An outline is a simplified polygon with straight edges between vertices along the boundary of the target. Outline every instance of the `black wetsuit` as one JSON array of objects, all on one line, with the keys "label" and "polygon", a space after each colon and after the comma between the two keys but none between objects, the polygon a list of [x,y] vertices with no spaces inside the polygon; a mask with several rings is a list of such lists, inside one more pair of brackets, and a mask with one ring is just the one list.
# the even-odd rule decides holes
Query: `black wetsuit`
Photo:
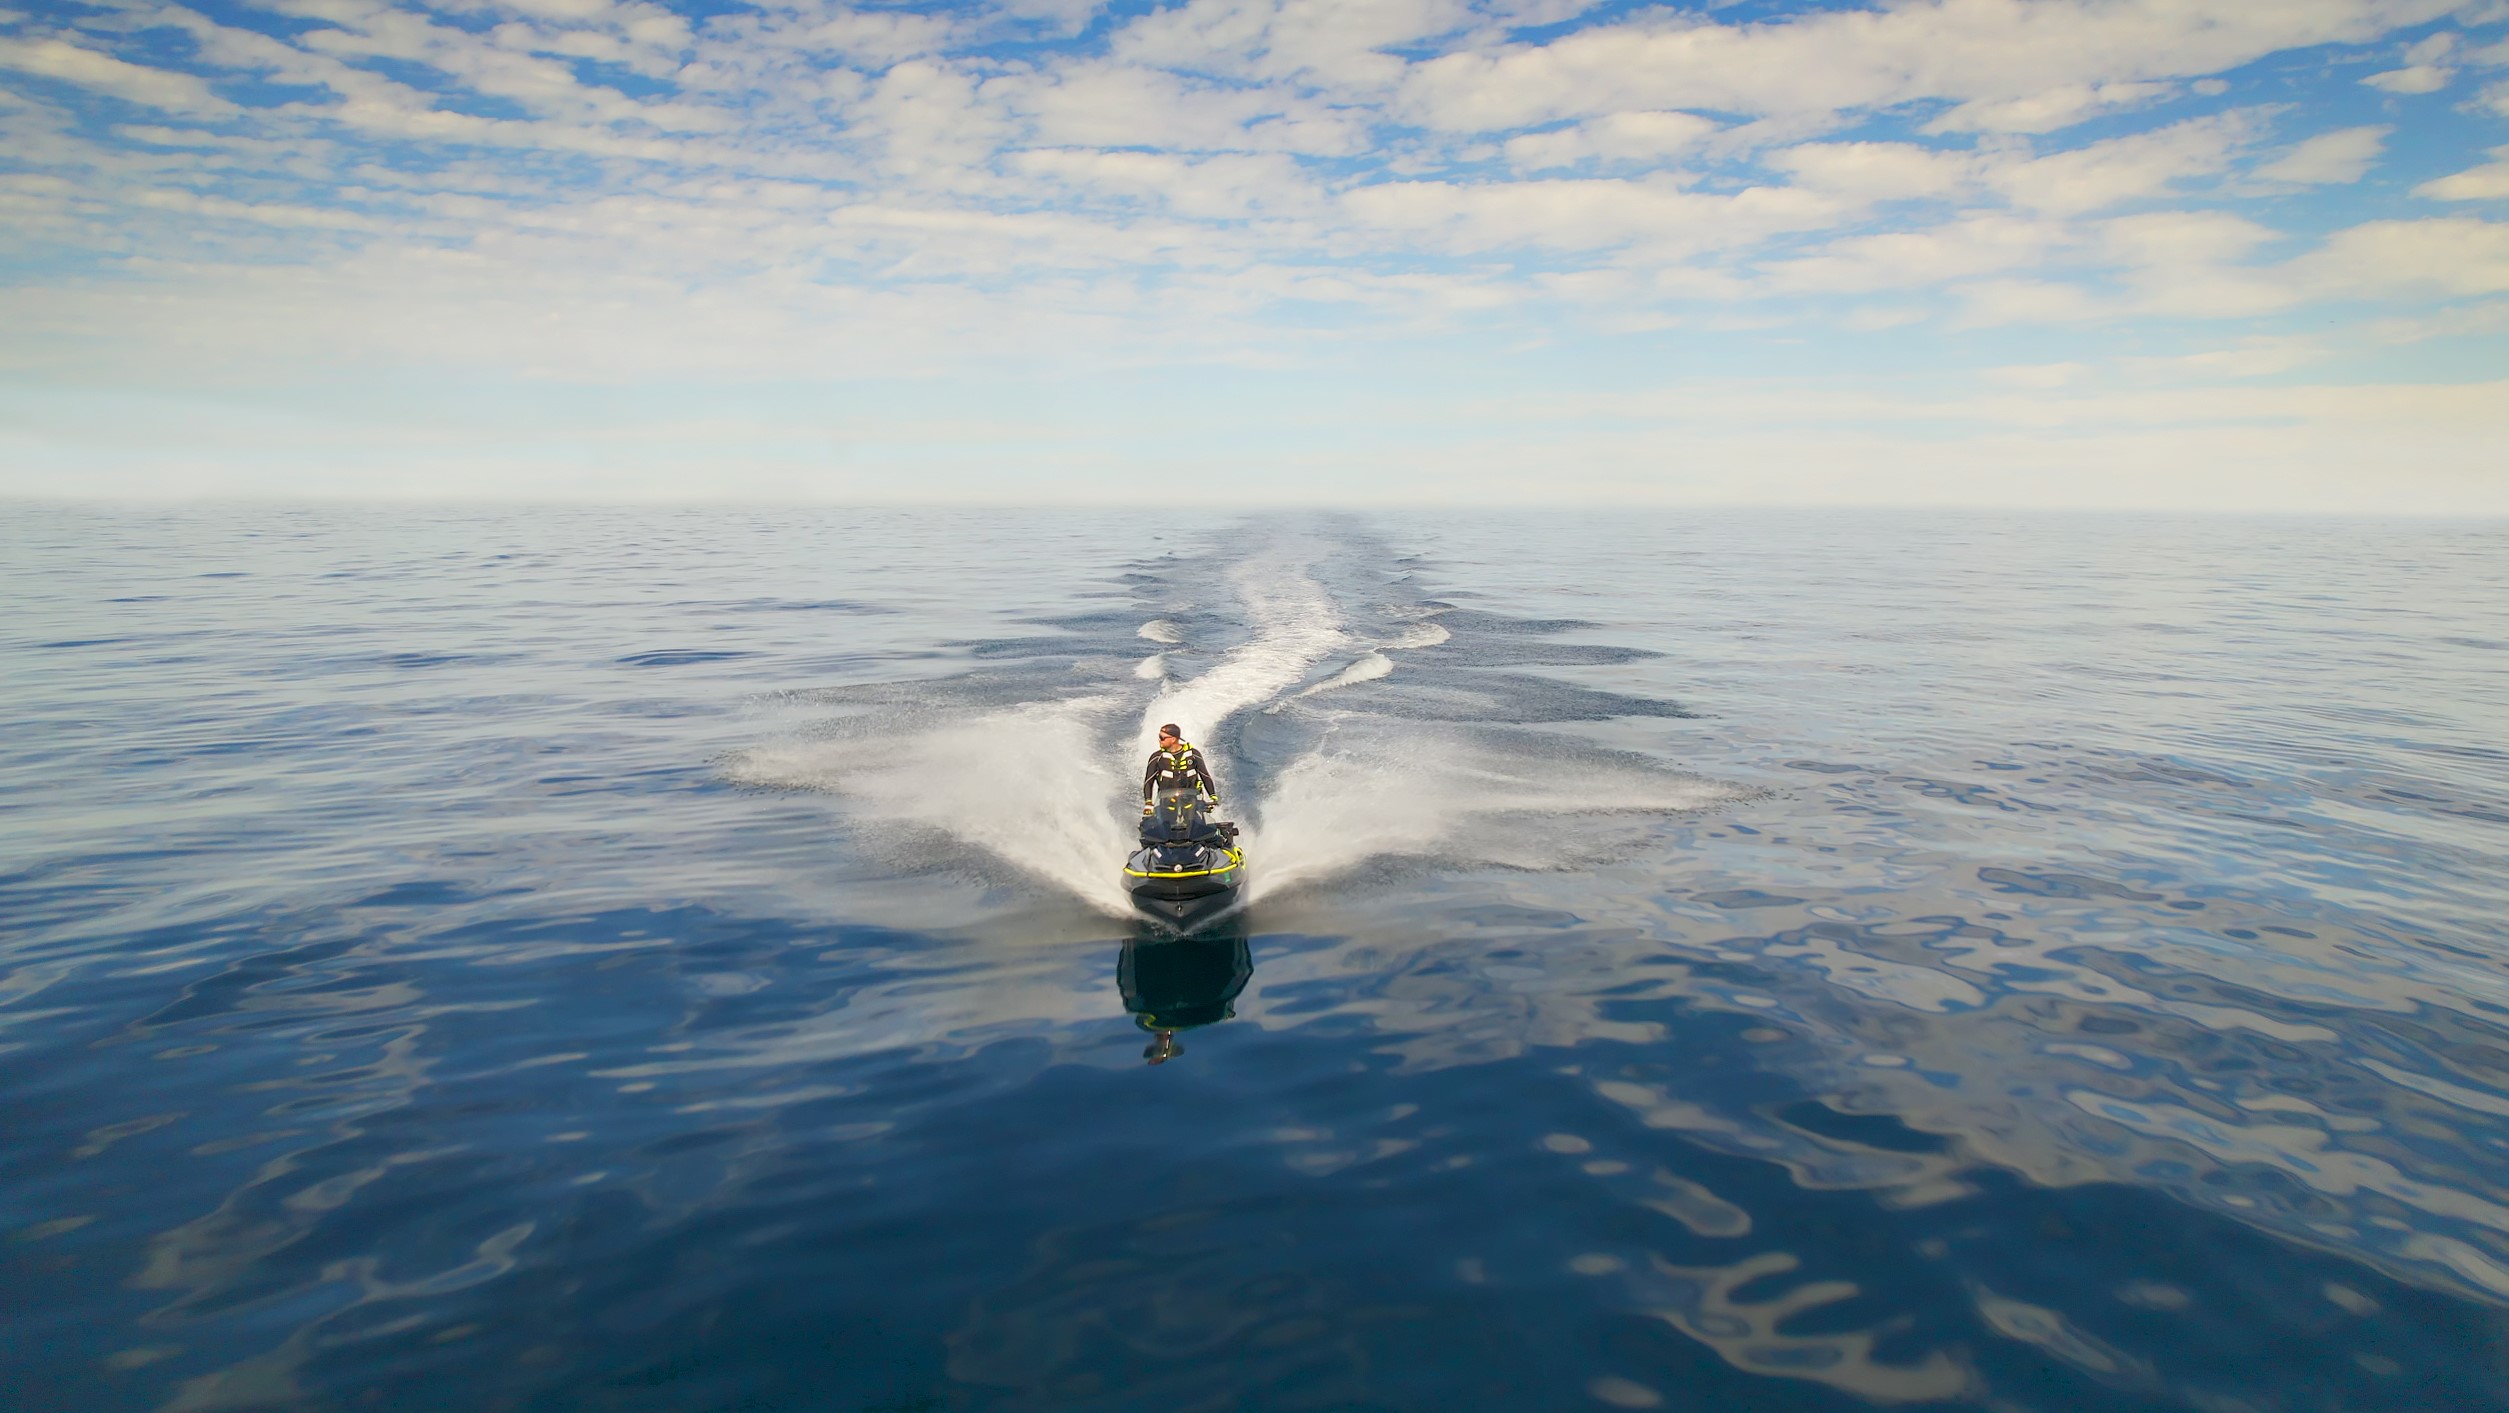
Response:
[{"label": "black wetsuit", "polygon": [[1180,789],[1196,785],[1203,796],[1216,804],[1219,794],[1200,752],[1190,744],[1181,742],[1177,750],[1154,749],[1149,758],[1144,774],[1143,791],[1145,805],[1155,799],[1162,788]]}]

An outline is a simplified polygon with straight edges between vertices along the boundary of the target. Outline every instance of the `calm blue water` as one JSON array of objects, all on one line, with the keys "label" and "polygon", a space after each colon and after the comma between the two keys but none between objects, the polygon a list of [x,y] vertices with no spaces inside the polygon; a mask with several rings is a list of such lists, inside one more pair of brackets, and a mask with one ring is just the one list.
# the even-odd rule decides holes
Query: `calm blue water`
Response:
[{"label": "calm blue water", "polygon": [[[14,508],[0,533],[0,1146],[0,1386],[11,1409],[1580,1409],[2509,1409],[2509,527],[1826,512],[1209,519],[1085,514]],[[1249,838],[1250,906],[1187,939],[1129,922],[1114,881],[1146,727],[1170,718],[1207,749]]]}]

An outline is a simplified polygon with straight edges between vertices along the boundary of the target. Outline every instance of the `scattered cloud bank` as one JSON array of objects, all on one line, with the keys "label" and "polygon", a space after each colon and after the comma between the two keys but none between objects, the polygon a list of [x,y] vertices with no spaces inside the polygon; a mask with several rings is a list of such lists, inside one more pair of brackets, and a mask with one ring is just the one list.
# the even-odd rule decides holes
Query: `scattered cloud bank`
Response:
[{"label": "scattered cloud bank", "polygon": [[[2509,10],[2489,0],[1929,0],[1808,5],[1749,19],[1717,6],[1590,7],[1579,0],[1204,0],[1119,11],[1087,0],[860,6],[800,0],[682,9],[649,0],[101,0],[0,18],[0,490],[468,492],[483,465],[492,491],[873,495],[978,486],[1053,499],[1100,494],[1146,460],[1180,455],[1160,410],[1205,396],[1262,430],[1336,406],[1334,466],[1467,495],[1460,450],[1416,428],[1461,425],[1491,383],[1573,396],[1582,381],[1657,387],[1682,416],[1493,431],[1475,450],[1528,457],[1563,497],[1726,498],[1751,451],[1832,458],[1837,499],[1927,498],[1908,469],[1929,456],[1977,463],[1962,485],[1997,499],[1984,453],[2053,465],[2002,429],[2062,427],[2068,456],[2095,442],[2194,469],[2361,406],[2390,409],[2389,442],[2328,431],[2372,460],[2330,505],[2393,503],[2376,485],[2401,465],[2435,486],[2430,508],[2509,510],[2509,487],[2457,464],[2460,425],[2414,399],[2509,377],[2498,312],[2509,294],[2509,145]],[[603,389],[674,425],[711,427],[718,465],[685,469],[597,434]],[[511,425],[445,410],[413,437],[390,394],[483,387],[546,389]],[[258,460],[237,427],[286,428],[354,473],[303,485]],[[1332,498],[1337,484],[1293,445],[1234,440],[1281,495]],[[967,408],[1065,398],[1033,444],[966,437]],[[1807,447],[1795,430],[1881,399],[1926,415],[1863,418]],[[2205,388],[2167,428],[2139,419],[2157,382]],[[828,407],[936,408],[829,427]],[[2014,471],[2019,499],[2047,501],[2061,476]],[[645,467],[585,491],[582,464]],[[2291,391],[2270,413],[2245,398],[2261,380]],[[1025,480],[981,469],[1026,457]]]}]

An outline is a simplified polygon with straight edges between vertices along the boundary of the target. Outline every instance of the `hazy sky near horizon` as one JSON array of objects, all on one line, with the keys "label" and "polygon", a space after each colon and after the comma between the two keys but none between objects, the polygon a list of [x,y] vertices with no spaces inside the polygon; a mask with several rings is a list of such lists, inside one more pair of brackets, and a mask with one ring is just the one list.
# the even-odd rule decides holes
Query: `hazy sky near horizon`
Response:
[{"label": "hazy sky near horizon", "polygon": [[811,0],[0,0],[0,494],[1086,502],[1173,495],[1203,503],[1883,502],[2509,514],[2509,0],[1925,0],[1921,3],[1578,4],[1575,0],[1219,0],[848,5]]}]

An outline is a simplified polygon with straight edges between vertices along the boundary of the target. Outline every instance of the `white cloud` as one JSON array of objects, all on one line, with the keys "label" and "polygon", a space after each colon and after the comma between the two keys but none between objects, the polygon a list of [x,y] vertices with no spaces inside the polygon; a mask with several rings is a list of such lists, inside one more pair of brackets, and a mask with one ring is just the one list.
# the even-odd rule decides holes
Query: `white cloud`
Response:
[{"label": "white cloud", "polygon": [[1864,306],[1851,311],[1841,322],[1847,328],[1860,332],[1878,332],[1923,322],[1929,316],[1926,310],[1896,306]]},{"label": "white cloud", "polygon": [[793,36],[798,45],[833,54],[857,65],[873,69],[942,51],[952,31],[949,22],[941,16],[908,12],[847,10],[835,13]]},{"label": "white cloud", "polygon": [[2372,337],[2383,343],[2403,345],[2440,338],[2484,337],[2509,334],[2509,301],[2496,301],[2463,304],[2431,315],[2373,320],[2367,327]]},{"label": "white cloud", "polygon": [[2060,362],[2044,364],[2010,365],[1986,369],[1980,374],[1985,380],[2002,386],[2032,389],[2055,389],[2079,380],[2091,371],[2088,365],[2078,362]]},{"label": "white cloud", "polygon": [[1044,149],[1017,153],[1010,160],[1015,167],[1073,188],[1130,200],[1154,202],[1184,216],[1209,220],[1241,220],[1261,215],[1320,214],[1324,203],[1323,191],[1304,176],[1294,158],[1279,154],[1213,156],[1191,161],[1171,153],[1077,149]]},{"label": "white cloud", "polygon": [[1383,183],[1356,188],[1344,196],[1343,205],[1363,226],[1427,238],[1435,248],[1459,254],[1521,248],[1567,251],[1596,251],[1637,244],[1656,257],[1744,246],[1776,232],[1818,229],[1836,219],[1842,209],[1832,197],[1784,188],[1755,187],[1728,195],[1693,194],[1668,181],[1584,179],[1472,184],[1440,182]]},{"label": "white cloud", "polygon": [[2117,266],[2131,295],[2113,313],[2208,319],[2241,318],[2279,311],[2298,301],[2300,292],[2288,277],[2276,271],[2252,269],[2242,264],[2256,249],[2274,238],[2275,232],[2243,218],[2220,212],[2158,212],[2109,220],[2100,227],[2100,251]]},{"label": "white cloud", "polygon": [[2360,180],[2381,153],[2392,127],[2381,125],[2333,130],[2307,139],[2276,160],[2257,169],[2257,175],[2268,180],[2310,185],[2347,184]]},{"label": "white cloud", "polygon": [[2274,376],[2326,359],[2330,350],[2314,339],[2290,337],[2257,337],[2231,347],[2163,357],[2139,357],[2122,360],[2121,367],[2140,377],[2170,381],[2196,381],[2220,379],[2247,379]]},{"label": "white cloud", "polygon": [[2457,201],[2509,199],[2509,146],[2491,149],[2491,155],[2500,160],[2423,183],[2414,188],[2414,195],[2430,199]]},{"label": "white cloud", "polygon": [[847,112],[851,136],[870,144],[893,173],[954,186],[978,177],[1011,131],[1007,118],[997,105],[979,100],[977,80],[954,64],[915,59],[892,67]]},{"label": "white cloud", "polygon": [[2509,292],[2509,225],[2464,216],[2421,220],[2374,221],[2336,233],[2319,250],[2292,262],[2291,270],[2326,297],[2367,298],[2388,295],[2476,296]]},{"label": "white cloud", "polygon": [[1103,147],[1135,146],[1206,151],[1262,150],[1345,156],[1366,146],[1365,126],[1347,113],[1285,91],[1240,87],[1193,80],[1153,68],[1083,61],[1051,72],[1008,76],[987,81],[985,91],[1033,124],[1034,141],[1046,146]]},{"label": "white cloud", "polygon": [[[1979,104],[1978,115],[2001,111],[2011,121],[2058,122],[2066,102],[2081,116],[2106,109],[2100,92],[2113,85],[2119,102],[2149,97],[2135,85],[2220,72],[2287,48],[2361,41],[2448,13],[2455,0],[2191,0],[2187,3],[2095,0],[1931,0],[1875,10],[1830,11],[1765,23],[1722,25],[1675,13],[1585,29],[1550,43],[1444,55],[1412,67],[1403,80],[1401,108],[1436,126],[1471,131],[1513,128],[1620,110],[1679,109],[1762,115],[1881,107],[1930,99]],[[2052,107],[2029,107],[2050,93],[2068,95]]]},{"label": "white cloud", "polygon": [[2455,48],[2460,35],[2443,29],[2405,47],[2401,55],[2404,62],[2401,67],[2369,76],[2361,82],[2388,92],[2404,95],[2428,94],[2444,88],[2454,77],[2453,70],[2438,63]]},{"label": "white cloud", "polygon": [[1973,100],[1959,104],[1927,125],[1927,131],[1938,133],[1980,132],[2040,134],[2071,126],[2107,110],[2135,106],[2157,99],[2170,91],[2170,85],[2158,83],[2070,84],[2016,97]]},{"label": "white cloud", "polygon": [[2018,205],[2053,214],[2077,214],[2166,194],[2181,182],[2222,172],[2248,136],[2253,121],[2247,115],[2236,112],[2183,122],[2150,132],[2111,139],[2036,158],[1992,158],[1985,163],[1984,182]]},{"label": "white cloud", "polygon": [[1406,63],[1384,50],[1456,31],[1472,22],[1471,10],[1459,0],[1189,0],[1185,5],[1150,12],[1125,27],[1112,41],[1111,52],[1118,61],[1253,79],[1292,79],[1349,90],[1376,90],[1401,78]]},{"label": "white cloud", "polygon": [[2433,33],[2407,47],[2403,53],[2407,64],[2430,64],[2447,55],[2455,48],[2460,36],[2454,31],[2441,30]]},{"label": "white cloud", "polygon": [[1767,165],[1791,175],[1797,185],[1846,196],[1877,200],[1949,196],[1973,181],[1979,162],[1973,155],[1896,142],[1831,142],[1805,144],[1783,149],[1764,159]]},{"label": "white cloud", "polygon": [[2218,264],[2241,259],[2275,236],[2273,231],[2247,219],[2226,213],[2208,212],[2157,212],[2110,219],[2099,226],[2102,250],[2120,264],[2143,268],[2172,267]]},{"label": "white cloud", "polygon": [[233,112],[233,105],[216,96],[201,78],[189,74],[128,63],[115,57],[55,38],[29,40],[0,37],[0,68],[55,79],[161,110],[202,115],[218,115]]},{"label": "white cloud", "polygon": [[1576,167],[1591,162],[1654,164],[1698,146],[1720,127],[1714,120],[1680,112],[1633,112],[1612,114],[1557,131],[1528,134],[1511,139],[1503,146],[1507,161],[1519,171],[1534,171]]},{"label": "white cloud", "polygon": [[2057,323],[2078,322],[2114,315],[2118,311],[2079,286],[2041,280],[2007,279],[1982,281],[1958,289],[1965,306],[1958,322],[1963,326],[1976,327],[2021,323]]},{"label": "white cloud", "polygon": [[2452,70],[2430,65],[2413,65],[2372,75],[2362,80],[2364,84],[2392,93],[2403,95],[2422,95],[2436,92],[2447,86],[2453,76]]},{"label": "white cloud", "polygon": [[1852,236],[1834,240],[1806,255],[1764,265],[1767,288],[1780,294],[1858,293],[1927,287],[2033,267],[2073,238],[2064,228],[2050,223],[2000,214],[1973,214],[1927,229]]}]

